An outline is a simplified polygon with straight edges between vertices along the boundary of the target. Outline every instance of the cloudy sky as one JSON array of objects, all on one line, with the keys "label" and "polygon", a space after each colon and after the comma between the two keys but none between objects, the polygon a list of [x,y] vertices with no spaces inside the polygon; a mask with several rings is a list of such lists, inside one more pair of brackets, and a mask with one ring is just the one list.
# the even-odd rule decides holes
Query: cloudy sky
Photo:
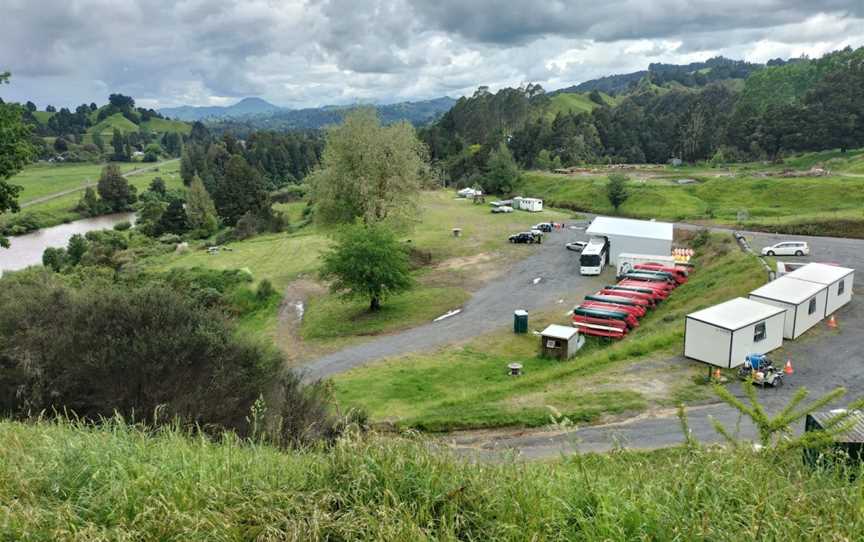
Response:
[{"label": "cloudy sky", "polygon": [[12,84],[0,88],[3,99],[70,106],[93,101],[104,103],[111,92],[130,94],[145,107],[229,104],[244,96],[260,96],[286,108],[361,102],[390,102],[469,94],[481,83],[496,88],[537,81],[550,91],[596,77],[644,69],[651,62],[685,63],[719,55],[762,62],[774,57],[816,56],[845,46],[864,46],[864,0],[535,0],[3,0],[0,27],[0,70],[13,72]]}]

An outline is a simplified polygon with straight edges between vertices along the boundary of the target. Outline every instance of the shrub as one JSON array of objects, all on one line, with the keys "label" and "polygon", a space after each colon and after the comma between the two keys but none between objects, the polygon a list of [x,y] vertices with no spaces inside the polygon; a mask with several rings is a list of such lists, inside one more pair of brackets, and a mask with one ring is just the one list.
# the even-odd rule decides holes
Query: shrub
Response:
[{"label": "shrub", "polygon": [[256,294],[259,300],[263,301],[268,299],[272,296],[276,294],[276,291],[272,284],[269,280],[265,279],[259,283]]},{"label": "shrub", "polygon": [[116,224],[115,224],[113,229],[117,231],[124,231],[129,230],[132,226],[131,222],[127,221],[123,221]]},{"label": "shrub", "polygon": [[50,275],[32,274],[8,281],[0,291],[0,358],[7,367],[21,372],[16,388],[1,391],[15,396],[17,414],[47,410],[68,411],[89,420],[112,416],[115,411],[128,418],[147,420],[159,408],[166,420],[176,416],[185,422],[246,432],[245,416],[267,382],[271,380],[282,362],[277,352],[233,334],[233,326],[219,311],[203,308],[176,290],[153,284],[124,288],[119,285],[87,284],[76,290],[64,286]]},{"label": "shrub", "polygon": [[270,196],[271,201],[275,203],[286,203],[301,200],[305,197],[307,190],[306,186],[302,185],[289,185],[271,193]]}]

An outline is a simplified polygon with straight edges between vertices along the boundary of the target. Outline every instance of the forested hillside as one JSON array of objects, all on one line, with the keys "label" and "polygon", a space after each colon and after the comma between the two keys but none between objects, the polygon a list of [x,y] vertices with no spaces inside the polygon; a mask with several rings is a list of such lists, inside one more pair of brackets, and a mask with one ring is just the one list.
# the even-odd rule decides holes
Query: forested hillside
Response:
[{"label": "forested hillside", "polygon": [[105,157],[117,161],[130,161],[135,153],[141,153],[144,160],[155,162],[161,157],[179,156],[182,148],[182,137],[190,133],[193,127],[188,123],[167,119],[153,109],[137,107],[133,98],[119,94],[110,94],[108,104],[99,107],[96,103],[82,104],[72,110],[64,107],[58,110],[49,104],[41,112],[34,103],[28,101],[23,107],[23,120],[30,128],[32,144],[39,159],[67,162],[98,161]]},{"label": "forested hillside", "polygon": [[[438,122],[422,131],[433,158],[441,163],[453,182],[478,182],[487,170],[489,155],[504,141],[520,167],[543,169],[589,163],[665,163],[673,159],[694,161],[773,160],[788,153],[838,148],[843,150],[864,145],[864,56],[864,49],[846,49],[815,60],[772,61],[768,67],[719,58],[683,67],[655,65],[628,92],[612,98],[596,89],[589,93],[558,92],[547,94],[537,85],[504,89],[494,94],[483,86],[469,98],[462,98]],[[615,93],[617,87],[603,84],[597,87]]]}]

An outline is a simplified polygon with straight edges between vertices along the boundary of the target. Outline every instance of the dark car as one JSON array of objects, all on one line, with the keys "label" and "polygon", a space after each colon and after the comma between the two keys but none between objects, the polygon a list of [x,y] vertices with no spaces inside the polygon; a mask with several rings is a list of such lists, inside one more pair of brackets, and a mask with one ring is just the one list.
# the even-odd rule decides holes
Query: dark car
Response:
[{"label": "dark car", "polygon": [[534,225],[532,229],[538,230],[545,233],[549,233],[553,231],[553,226],[552,224],[547,222],[548,223],[539,223],[535,225]]},{"label": "dark car", "polygon": [[578,252],[582,252],[582,251],[588,243],[584,241],[577,241],[573,242],[569,242],[565,244],[565,249]]},{"label": "dark car", "polygon": [[534,243],[536,239],[534,234],[530,232],[522,232],[517,234],[509,236],[509,241],[512,243]]}]

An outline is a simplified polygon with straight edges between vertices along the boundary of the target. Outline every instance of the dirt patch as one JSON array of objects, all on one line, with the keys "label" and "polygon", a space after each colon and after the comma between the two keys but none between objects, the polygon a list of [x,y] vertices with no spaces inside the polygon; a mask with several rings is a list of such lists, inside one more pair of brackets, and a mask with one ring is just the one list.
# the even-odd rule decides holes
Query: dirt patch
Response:
[{"label": "dirt patch", "polygon": [[282,350],[288,366],[295,366],[300,365],[302,361],[318,354],[317,350],[306,345],[300,336],[300,328],[308,298],[317,295],[321,295],[327,291],[326,286],[314,280],[307,278],[298,278],[286,288],[279,310],[276,334],[276,344]]},{"label": "dirt patch", "polygon": [[431,268],[421,279],[424,284],[432,286],[458,286],[470,292],[476,291],[489,282],[503,274],[509,267],[503,254],[492,252],[468,256],[451,258],[443,261]]}]

